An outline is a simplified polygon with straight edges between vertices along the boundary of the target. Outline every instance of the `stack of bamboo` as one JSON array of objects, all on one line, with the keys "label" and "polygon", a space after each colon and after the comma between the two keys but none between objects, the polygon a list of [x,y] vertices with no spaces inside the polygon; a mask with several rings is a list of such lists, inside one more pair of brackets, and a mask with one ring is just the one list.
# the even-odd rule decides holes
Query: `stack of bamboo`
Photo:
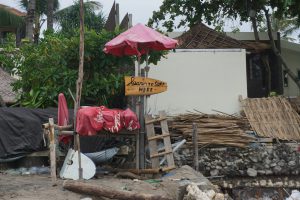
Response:
[{"label": "stack of bamboo", "polygon": [[190,113],[188,114],[183,114],[173,117],[171,125],[172,131],[171,137],[175,141],[182,139],[186,139],[188,141],[187,144],[192,143],[193,123],[197,123],[198,143],[199,145],[212,144],[232,146],[239,147],[244,147],[255,140],[255,138],[245,133],[246,130],[250,130],[250,125],[247,119],[243,117],[233,116],[234,115],[218,114]]}]

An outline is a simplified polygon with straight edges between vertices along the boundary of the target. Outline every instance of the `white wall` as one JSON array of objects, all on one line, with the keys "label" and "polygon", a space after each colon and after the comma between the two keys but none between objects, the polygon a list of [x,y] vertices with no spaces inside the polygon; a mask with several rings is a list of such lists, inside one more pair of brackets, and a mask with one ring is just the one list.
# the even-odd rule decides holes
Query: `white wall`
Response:
[{"label": "white wall", "polygon": [[153,95],[149,98],[148,105],[148,110],[155,115],[159,110],[165,110],[170,114],[184,113],[196,109],[202,112],[209,113],[215,113],[211,110],[214,109],[232,114],[240,111],[238,96],[241,95],[245,98],[247,95],[246,70],[246,55],[245,50],[234,49],[232,50],[201,50],[185,52],[182,50],[176,50],[176,53],[170,52],[167,59],[163,59],[155,66],[150,67],[149,77],[161,80],[167,82],[168,86],[167,92]]},{"label": "white wall", "polygon": [[[293,43],[285,41],[281,41],[282,47],[281,52],[283,57],[287,63],[288,67],[294,72],[297,77],[298,75],[298,70],[300,70],[300,45],[298,44]],[[284,96],[298,96],[300,95],[300,91],[296,84],[294,82],[289,76],[288,78],[288,87],[284,87]]]}]

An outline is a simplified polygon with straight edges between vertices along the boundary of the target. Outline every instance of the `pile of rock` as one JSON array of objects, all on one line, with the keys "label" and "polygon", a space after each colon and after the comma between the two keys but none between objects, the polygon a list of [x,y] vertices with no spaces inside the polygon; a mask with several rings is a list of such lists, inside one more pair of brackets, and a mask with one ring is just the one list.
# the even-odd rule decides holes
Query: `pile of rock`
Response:
[{"label": "pile of rock", "polygon": [[[205,176],[222,176],[222,175],[230,177],[239,176],[246,176],[255,177],[261,175],[298,175],[300,168],[300,153],[289,145],[283,143],[278,145],[268,146],[261,145],[247,148],[203,148],[199,150],[199,169]],[[175,159],[178,165],[186,164],[193,165],[193,153],[191,149],[187,148],[182,148],[179,152],[175,154]]]}]

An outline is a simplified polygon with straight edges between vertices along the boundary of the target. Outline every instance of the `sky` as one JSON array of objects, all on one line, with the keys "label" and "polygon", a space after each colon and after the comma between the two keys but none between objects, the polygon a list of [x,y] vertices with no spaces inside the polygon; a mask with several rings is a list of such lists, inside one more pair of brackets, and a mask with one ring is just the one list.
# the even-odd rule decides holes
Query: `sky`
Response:
[{"label": "sky", "polygon": [[[116,0],[116,3],[119,3],[120,15],[120,21],[127,12],[132,14],[133,16],[133,25],[140,23],[147,24],[148,20],[152,15],[153,11],[157,11],[162,4],[163,0]],[[110,10],[113,4],[113,0],[95,0],[99,2],[103,5],[103,10],[102,10],[105,15],[108,16]],[[19,0],[0,0],[0,4],[4,4],[21,10],[23,9],[20,6]],[[68,6],[72,5],[74,0],[60,0],[60,9],[64,8]],[[237,25],[237,22],[232,22],[230,21],[226,23],[225,31],[229,31],[233,28],[232,27]],[[241,27],[241,31],[252,31],[250,30],[249,25],[245,25]],[[177,31],[181,31],[186,30],[186,28],[182,28]]]},{"label": "sky", "polygon": [[[158,10],[163,1],[164,0],[116,0],[116,3],[119,3],[120,15],[120,21],[127,12],[133,14],[133,25],[139,23],[141,23],[146,24],[148,20],[152,15],[153,10]],[[95,0],[99,2],[103,5],[103,11],[106,16],[108,16],[110,10],[113,4],[113,0]],[[19,0],[0,0],[0,4],[4,4],[21,10],[21,8],[19,5]],[[60,0],[60,9],[64,8],[68,6],[72,5],[74,0]]]}]

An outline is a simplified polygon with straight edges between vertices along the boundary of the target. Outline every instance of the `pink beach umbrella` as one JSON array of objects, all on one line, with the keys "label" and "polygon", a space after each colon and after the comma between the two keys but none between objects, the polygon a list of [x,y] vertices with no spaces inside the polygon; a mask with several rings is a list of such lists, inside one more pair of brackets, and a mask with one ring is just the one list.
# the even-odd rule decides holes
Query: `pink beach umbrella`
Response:
[{"label": "pink beach umbrella", "polygon": [[140,56],[149,52],[149,50],[153,50],[157,51],[174,49],[177,45],[177,41],[162,34],[142,24],[138,23],[138,24],[134,26],[126,31],[122,33],[107,43],[105,45],[104,52],[117,56],[132,55]]},{"label": "pink beach umbrella", "polygon": [[[58,124],[59,126],[63,126],[68,125],[69,119],[69,114],[66,99],[63,93],[60,93],[58,97]],[[66,144],[70,141],[71,137],[71,136],[70,136],[63,135],[59,136],[59,141],[61,141]]]}]

